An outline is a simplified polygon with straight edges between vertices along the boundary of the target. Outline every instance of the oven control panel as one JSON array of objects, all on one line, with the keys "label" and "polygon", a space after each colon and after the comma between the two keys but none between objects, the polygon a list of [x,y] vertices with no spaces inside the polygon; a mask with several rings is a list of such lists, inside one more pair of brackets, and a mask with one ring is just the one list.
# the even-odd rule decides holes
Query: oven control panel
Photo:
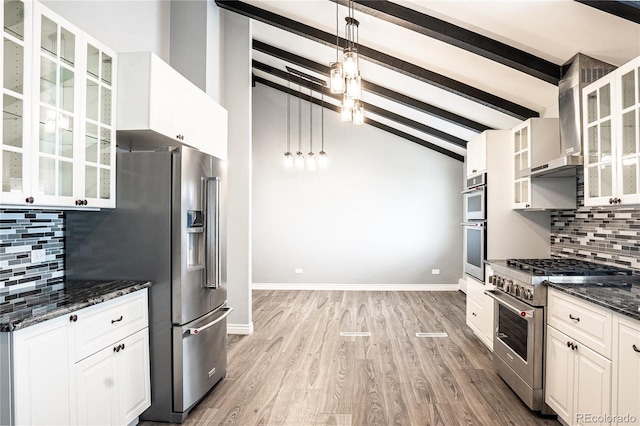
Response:
[{"label": "oven control panel", "polygon": [[540,292],[540,289],[535,289],[536,286],[511,279],[513,278],[506,277],[496,274],[495,274],[489,278],[489,282],[495,285],[496,289],[500,290],[513,296],[518,299],[522,300],[531,305],[537,306],[539,305],[538,300],[539,296],[536,296],[536,290]]}]

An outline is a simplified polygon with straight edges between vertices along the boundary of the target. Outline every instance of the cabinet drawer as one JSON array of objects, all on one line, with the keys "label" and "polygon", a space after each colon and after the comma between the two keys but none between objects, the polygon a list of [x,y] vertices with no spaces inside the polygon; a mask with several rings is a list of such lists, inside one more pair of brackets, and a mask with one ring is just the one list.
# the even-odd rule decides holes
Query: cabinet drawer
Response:
[{"label": "cabinet drawer", "polygon": [[148,326],[148,307],[147,290],[145,289],[82,310],[77,313],[78,317],[76,327],[76,361],[81,360],[94,353]]},{"label": "cabinet drawer", "polygon": [[548,324],[556,328],[600,354],[611,359],[612,337],[612,312],[596,305],[550,289],[548,300]]}]

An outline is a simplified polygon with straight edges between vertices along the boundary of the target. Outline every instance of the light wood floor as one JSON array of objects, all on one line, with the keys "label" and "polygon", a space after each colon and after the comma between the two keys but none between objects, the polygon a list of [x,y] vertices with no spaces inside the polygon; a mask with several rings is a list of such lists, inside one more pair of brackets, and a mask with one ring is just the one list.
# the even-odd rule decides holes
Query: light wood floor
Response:
[{"label": "light wood floor", "polygon": [[[254,335],[229,337],[228,376],[192,411],[185,425],[364,425],[560,425],[556,420],[532,414],[493,370],[490,353],[465,324],[465,295],[459,292],[361,292],[339,291],[253,291]],[[416,332],[446,332],[448,338],[416,338]],[[342,331],[371,332],[371,337],[340,337]]]}]

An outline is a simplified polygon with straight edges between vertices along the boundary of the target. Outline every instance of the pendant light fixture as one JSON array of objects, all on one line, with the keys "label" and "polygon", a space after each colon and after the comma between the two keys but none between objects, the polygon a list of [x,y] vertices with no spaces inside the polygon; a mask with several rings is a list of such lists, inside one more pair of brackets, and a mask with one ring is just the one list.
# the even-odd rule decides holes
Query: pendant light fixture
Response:
[{"label": "pendant light fixture", "polygon": [[307,156],[307,167],[310,171],[314,171],[316,168],[315,156],[313,152],[313,102],[312,83],[313,82],[309,81],[309,89],[310,93],[309,104],[309,141],[310,151]]},{"label": "pendant light fixture", "polygon": [[[302,147],[301,149],[302,141],[302,130],[301,126],[302,122],[301,107],[301,99],[302,98],[298,97],[298,150],[296,153],[295,164],[296,168],[300,169],[304,169],[304,156],[302,152],[301,153]],[[300,85],[298,85],[298,92],[300,92]]]},{"label": "pendant light fixture", "polygon": [[343,93],[345,89],[344,85],[345,81],[342,64],[339,60],[339,47],[338,24],[338,3],[336,0],[336,61],[331,63],[330,64],[330,89],[332,93]]},{"label": "pendant light fixture", "polygon": [[321,93],[321,151],[319,152],[318,165],[321,168],[326,168],[328,160],[326,152],[324,150],[324,87]]},{"label": "pendant light fixture", "polygon": [[284,155],[284,166],[287,168],[292,168],[294,164],[294,159],[292,154],[290,151],[290,134],[291,130],[290,123],[290,84],[288,80],[287,85],[287,149]]}]

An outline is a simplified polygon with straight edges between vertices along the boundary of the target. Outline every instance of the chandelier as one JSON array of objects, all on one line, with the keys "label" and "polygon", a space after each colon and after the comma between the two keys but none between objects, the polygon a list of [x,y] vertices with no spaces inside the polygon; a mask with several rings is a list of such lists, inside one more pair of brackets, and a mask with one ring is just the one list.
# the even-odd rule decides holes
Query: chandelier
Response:
[{"label": "chandelier", "polygon": [[361,79],[359,67],[358,46],[359,37],[358,33],[359,29],[359,23],[354,17],[354,11],[353,0],[349,0],[348,5],[348,15],[345,19],[345,36],[346,44],[343,50],[342,63],[339,59],[339,48],[338,11],[338,3],[336,0],[336,61],[330,64],[330,89],[332,93],[343,95],[341,110],[341,115],[342,121],[348,122],[350,121],[357,125],[364,124],[364,108],[360,100],[361,94]]}]

